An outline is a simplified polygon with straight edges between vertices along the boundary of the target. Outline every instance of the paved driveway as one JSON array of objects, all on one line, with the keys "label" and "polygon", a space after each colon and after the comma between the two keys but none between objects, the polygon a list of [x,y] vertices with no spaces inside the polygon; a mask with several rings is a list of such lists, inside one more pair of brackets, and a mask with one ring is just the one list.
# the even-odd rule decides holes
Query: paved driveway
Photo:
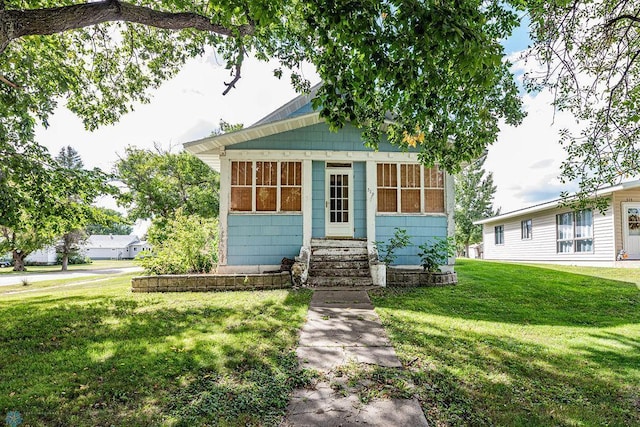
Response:
[{"label": "paved driveway", "polygon": [[31,283],[50,280],[54,280],[68,278],[75,278],[97,276],[109,276],[127,273],[140,272],[144,270],[140,267],[134,267],[112,268],[107,269],[95,270],[74,271],[42,273],[13,274],[1,275],[0,278],[0,286],[6,286],[20,284],[25,280]]}]

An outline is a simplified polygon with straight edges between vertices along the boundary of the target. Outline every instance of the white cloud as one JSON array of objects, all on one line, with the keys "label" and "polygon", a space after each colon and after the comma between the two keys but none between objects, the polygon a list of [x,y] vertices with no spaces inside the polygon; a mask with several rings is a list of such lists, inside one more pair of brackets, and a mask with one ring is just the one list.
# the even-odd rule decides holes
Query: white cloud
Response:
[{"label": "white cloud", "polygon": [[516,127],[503,124],[497,142],[489,148],[489,153],[484,169],[493,172],[497,189],[493,206],[502,208],[502,213],[559,197],[561,191],[573,191],[577,187],[559,182],[560,166],[566,157],[566,153],[559,143],[559,131],[564,128],[574,129],[578,126],[570,113],[554,111],[552,104],[553,96],[547,90],[536,94],[526,94],[523,98],[524,107],[528,114],[521,125]]}]

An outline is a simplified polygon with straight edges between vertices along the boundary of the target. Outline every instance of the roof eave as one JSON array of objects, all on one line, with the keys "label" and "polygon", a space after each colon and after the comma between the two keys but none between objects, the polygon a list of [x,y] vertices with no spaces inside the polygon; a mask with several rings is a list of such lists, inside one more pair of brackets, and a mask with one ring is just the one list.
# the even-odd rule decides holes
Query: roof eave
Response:
[{"label": "roof eave", "polygon": [[[567,199],[557,199],[539,204],[492,217],[472,222],[477,225],[481,225],[493,222],[496,222],[512,218],[555,208],[559,207],[561,203],[574,197],[574,194]],[[633,181],[625,182],[619,184],[601,189],[596,191],[595,197],[599,197],[608,196],[618,191],[632,189],[640,187],[640,180]]]}]

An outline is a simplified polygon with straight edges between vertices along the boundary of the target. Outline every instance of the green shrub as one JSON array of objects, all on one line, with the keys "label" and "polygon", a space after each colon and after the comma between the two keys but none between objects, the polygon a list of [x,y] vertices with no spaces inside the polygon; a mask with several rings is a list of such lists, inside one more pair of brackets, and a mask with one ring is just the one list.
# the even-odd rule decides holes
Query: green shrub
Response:
[{"label": "green shrub", "polygon": [[446,265],[449,257],[454,256],[456,248],[454,239],[450,237],[446,239],[437,238],[431,242],[427,242],[419,246],[420,250],[418,254],[421,259],[421,264],[425,271],[433,272],[437,272],[440,266]]},{"label": "green shrub", "polygon": [[384,264],[389,265],[393,263],[396,259],[395,250],[409,246],[411,243],[410,237],[405,229],[401,229],[396,227],[394,235],[387,243],[380,241],[375,241],[374,244],[378,252],[378,257]]},{"label": "green shrub", "polygon": [[163,220],[161,228],[152,226],[149,231],[148,239],[153,246],[153,251],[142,251],[136,258],[148,274],[179,274],[208,273],[212,271],[217,261],[218,237],[217,238],[218,223],[216,219],[203,218],[196,215],[186,215],[180,210],[173,219]]}]

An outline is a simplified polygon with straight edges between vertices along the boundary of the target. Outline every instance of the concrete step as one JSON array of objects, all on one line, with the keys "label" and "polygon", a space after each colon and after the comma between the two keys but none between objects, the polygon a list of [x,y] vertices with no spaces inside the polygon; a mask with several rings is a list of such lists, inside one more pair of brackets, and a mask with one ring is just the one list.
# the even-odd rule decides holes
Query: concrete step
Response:
[{"label": "concrete step", "polygon": [[364,270],[360,269],[330,269],[326,270],[320,269],[310,269],[309,272],[310,277],[370,277],[370,273],[368,269]]},{"label": "concrete step", "polygon": [[327,261],[319,260],[314,256],[310,262],[310,270],[343,269],[364,269],[369,270],[369,265],[368,260],[364,259],[358,260],[349,259],[331,260]]},{"label": "concrete step", "polygon": [[321,256],[342,256],[363,255],[367,255],[368,253],[366,248],[352,247],[353,248],[346,247],[342,248],[328,247],[312,247],[311,252],[312,256],[318,255]]},{"label": "concrete step", "polygon": [[307,285],[309,287],[324,286],[322,287],[343,286],[353,287],[368,286],[373,286],[372,279],[369,277],[318,277],[310,276]]},{"label": "concrete step", "polygon": [[311,244],[312,248],[322,247],[347,248],[356,248],[354,247],[363,248],[367,248],[367,240],[356,240],[348,239],[350,240],[334,239],[312,239]]},{"label": "concrete step", "polygon": [[314,254],[311,258],[310,262],[318,262],[322,263],[337,262],[335,263],[344,262],[364,262],[368,264],[368,254],[351,254],[347,256],[343,255],[320,255]]}]

